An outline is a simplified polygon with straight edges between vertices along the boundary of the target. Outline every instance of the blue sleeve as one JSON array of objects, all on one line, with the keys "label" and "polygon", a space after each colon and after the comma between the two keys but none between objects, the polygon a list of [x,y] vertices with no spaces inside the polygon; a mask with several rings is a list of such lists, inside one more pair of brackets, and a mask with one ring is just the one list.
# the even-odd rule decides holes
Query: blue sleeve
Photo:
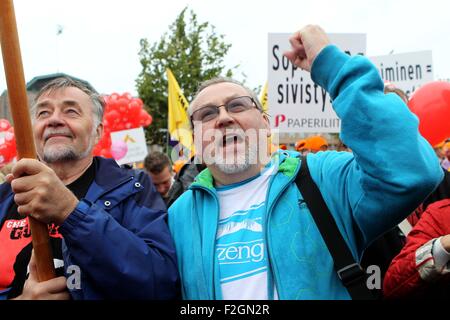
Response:
[{"label": "blue sleeve", "polygon": [[97,203],[93,204],[87,203],[83,200],[77,208],[66,220],[60,229],[69,250],[72,262],[78,265],[84,274],[82,278],[90,282],[90,286],[103,293],[102,297],[110,299],[173,299],[179,296],[179,282],[174,245],[167,224],[167,211],[164,203],[146,174],[141,173],[136,184],[136,180],[130,184],[132,188],[138,185],[142,190],[120,202],[108,212]]},{"label": "blue sleeve", "polygon": [[341,140],[352,149],[353,153],[328,152],[308,155],[308,162],[313,179],[317,184],[333,214],[350,241],[356,243],[359,251],[379,235],[393,227],[412,212],[440,182],[442,175],[438,160],[431,146],[418,132],[418,119],[396,94],[384,94],[384,84],[376,69],[369,60],[361,56],[350,57],[331,44],[323,49],[314,61],[312,68],[312,79],[331,95],[333,107],[341,121]]},{"label": "blue sleeve", "polygon": [[4,290],[1,290],[0,293],[0,300],[7,300],[8,298],[8,293],[11,289],[12,288],[8,288]]}]

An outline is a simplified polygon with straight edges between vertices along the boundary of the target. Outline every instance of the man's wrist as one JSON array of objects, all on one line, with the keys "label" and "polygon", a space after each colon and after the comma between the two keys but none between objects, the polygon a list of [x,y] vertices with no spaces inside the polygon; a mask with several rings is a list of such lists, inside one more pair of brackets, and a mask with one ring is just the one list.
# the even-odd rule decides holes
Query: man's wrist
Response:
[{"label": "man's wrist", "polygon": [[69,201],[69,203],[65,210],[63,210],[62,214],[56,219],[58,220],[54,222],[58,225],[60,225],[64,223],[64,222],[68,217],[76,208],[78,205],[79,201],[74,195]]},{"label": "man's wrist", "polygon": [[435,240],[433,244],[432,253],[436,268],[439,270],[441,270],[446,267],[447,264],[450,260],[450,253],[445,250],[441,241],[442,237],[440,237]]}]

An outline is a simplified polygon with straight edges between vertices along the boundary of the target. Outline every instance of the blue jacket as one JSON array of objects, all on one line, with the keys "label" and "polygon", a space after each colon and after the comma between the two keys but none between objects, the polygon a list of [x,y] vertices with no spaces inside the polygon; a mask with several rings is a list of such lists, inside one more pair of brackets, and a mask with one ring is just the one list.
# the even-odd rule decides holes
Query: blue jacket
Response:
[{"label": "blue jacket", "polygon": [[[418,132],[418,120],[396,94],[383,94],[384,85],[375,67],[363,56],[350,57],[331,44],[320,52],[313,65],[312,79],[329,92],[333,101],[333,106],[342,123],[341,139],[353,150],[354,154],[334,151],[308,154],[308,165],[313,179],[318,186],[343,236],[356,259],[360,260],[364,248],[379,235],[393,227],[409,214],[438,184],[442,178],[442,170],[431,146]],[[263,227],[268,254],[269,271],[268,292],[273,289],[274,282],[280,299],[350,299],[349,295],[334,269],[333,260],[307,207],[294,181],[300,166],[298,153],[282,152],[276,154],[277,173],[271,177],[266,200],[267,210]],[[221,299],[218,263],[215,258],[215,242],[219,211],[219,203],[211,173],[207,168],[197,176],[196,181],[169,209],[169,227],[174,238],[181,277],[183,297],[187,299]]]},{"label": "blue jacket", "polygon": [[[69,266],[76,265],[81,269],[81,288],[69,290],[74,299],[172,299],[178,296],[179,279],[173,242],[168,229],[166,207],[148,176],[144,172],[122,169],[112,160],[98,157],[95,178],[83,199],[60,227],[59,231],[64,238],[62,246],[65,272],[67,277],[74,274],[66,272]],[[0,185],[0,222],[13,200],[13,193],[9,184]]]}]

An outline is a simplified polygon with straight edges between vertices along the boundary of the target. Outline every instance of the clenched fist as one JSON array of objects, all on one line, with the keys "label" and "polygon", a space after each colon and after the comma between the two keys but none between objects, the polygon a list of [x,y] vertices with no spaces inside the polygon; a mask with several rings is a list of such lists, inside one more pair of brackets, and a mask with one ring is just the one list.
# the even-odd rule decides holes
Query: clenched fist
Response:
[{"label": "clenched fist", "polygon": [[63,183],[52,169],[35,159],[22,159],[12,168],[12,173],[5,178],[11,185],[13,192],[15,193],[14,200],[18,206],[18,212],[22,215],[30,215],[34,218],[42,222],[49,224],[49,223],[62,224],[69,214],[74,210],[78,203],[78,199]]},{"label": "clenched fist", "polygon": [[316,57],[324,47],[330,44],[330,41],[324,30],[320,27],[315,25],[308,25],[295,33],[289,40],[291,44],[291,50],[283,53],[294,65],[309,72]]}]

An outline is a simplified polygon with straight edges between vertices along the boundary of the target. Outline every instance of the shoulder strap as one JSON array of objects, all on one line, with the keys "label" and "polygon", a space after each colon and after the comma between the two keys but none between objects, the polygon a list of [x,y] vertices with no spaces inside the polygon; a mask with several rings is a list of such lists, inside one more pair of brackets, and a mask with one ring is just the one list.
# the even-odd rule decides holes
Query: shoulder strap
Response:
[{"label": "shoulder strap", "polygon": [[307,165],[306,156],[301,156],[301,167],[296,179],[296,183],[327,246],[330,253],[333,258],[337,273],[343,284],[347,289],[352,299],[359,300],[363,300],[374,299],[374,296],[367,286],[366,281],[367,275],[361,267],[355,260],[341,233],[318,188],[311,176]]}]

